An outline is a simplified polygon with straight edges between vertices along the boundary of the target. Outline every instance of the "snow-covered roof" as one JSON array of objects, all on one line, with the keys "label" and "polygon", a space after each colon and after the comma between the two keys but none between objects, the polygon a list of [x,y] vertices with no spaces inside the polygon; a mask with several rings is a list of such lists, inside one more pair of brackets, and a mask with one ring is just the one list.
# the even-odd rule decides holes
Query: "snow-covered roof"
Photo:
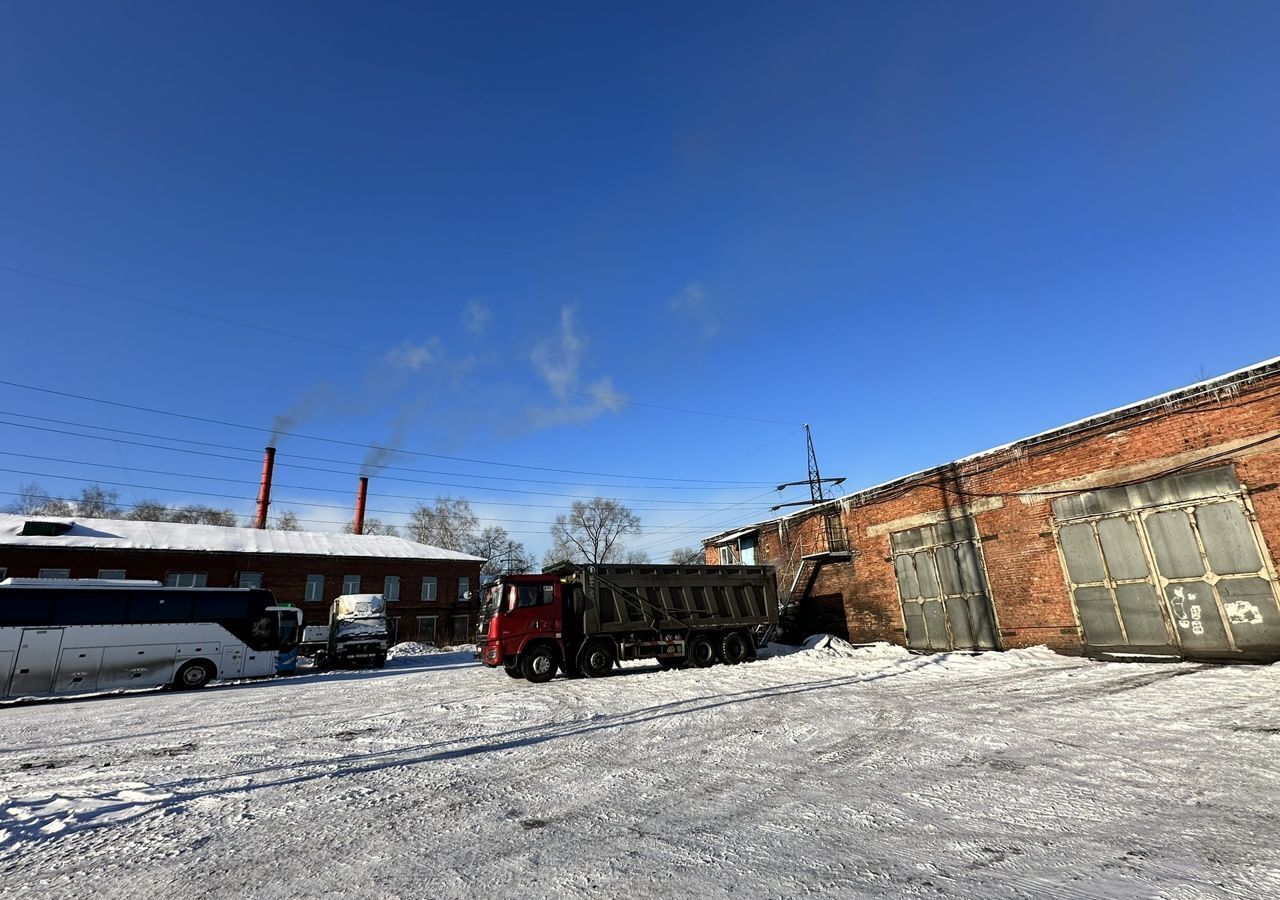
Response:
[{"label": "snow-covered roof", "polygon": [[721,544],[730,542],[749,534],[757,532],[759,528],[753,526],[726,534],[716,539],[715,543]]},{"label": "snow-covered roof", "polygon": [[[469,561],[482,561],[478,557],[397,537],[299,531],[261,530],[249,528],[107,519],[73,519],[0,515],[0,546],[129,550],[201,551],[213,552]],[[67,526],[63,533],[52,535],[25,535],[21,533],[29,521],[57,522]]]},{"label": "snow-covered roof", "polygon": [[[779,522],[807,515],[817,510],[856,500],[867,500],[880,492],[930,475],[950,466],[966,463],[1004,451],[1034,445],[1085,429],[1116,421],[1155,408],[1174,405],[1203,397],[1210,397],[1221,391],[1229,391],[1280,373],[1280,357],[1273,358],[1218,376],[1063,425],[988,449],[936,466],[894,478],[847,495],[807,507],[788,514],[752,524],[744,529],[751,531]],[[702,539],[703,545],[716,544],[728,540],[726,532]],[[733,526],[738,534],[744,533],[743,526]]]}]

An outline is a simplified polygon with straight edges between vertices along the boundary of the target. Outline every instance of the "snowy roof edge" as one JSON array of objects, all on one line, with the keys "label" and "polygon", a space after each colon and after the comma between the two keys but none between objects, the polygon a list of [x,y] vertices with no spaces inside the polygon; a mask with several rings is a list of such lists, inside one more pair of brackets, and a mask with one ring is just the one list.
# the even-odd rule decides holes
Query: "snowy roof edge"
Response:
[{"label": "snowy roof edge", "polygon": [[734,531],[753,530],[856,499],[867,499],[874,494],[941,471],[952,465],[969,462],[1003,451],[1037,444],[1090,427],[1121,419],[1159,406],[1179,403],[1228,388],[1257,381],[1280,372],[1280,355],[1224,374],[1087,417],[972,454],[888,480],[812,506],[745,526],[739,525],[702,539],[703,545],[715,543]]}]

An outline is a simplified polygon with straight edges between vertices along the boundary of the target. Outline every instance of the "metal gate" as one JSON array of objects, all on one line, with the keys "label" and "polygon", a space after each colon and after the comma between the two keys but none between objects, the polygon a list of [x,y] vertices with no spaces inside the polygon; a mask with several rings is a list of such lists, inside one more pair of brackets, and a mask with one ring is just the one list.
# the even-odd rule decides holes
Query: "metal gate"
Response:
[{"label": "metal gate", "polygon": [[891,534],[891,544],[908,648],[933,650],[972,649],[994,649],[998,648],[996,622],[986,578],[980,543],[972,516],[955,519]]},{"label": "metal gate", "polygon": [[1054,500],[1054,527],[1067,581],[1088,652],[1095,655],[1131,656],[1141,654],[1217,659],[1280,657],[1280,615],[1274,575],[1245,490],[1239,485],[1232,467],[1227,466]]}]

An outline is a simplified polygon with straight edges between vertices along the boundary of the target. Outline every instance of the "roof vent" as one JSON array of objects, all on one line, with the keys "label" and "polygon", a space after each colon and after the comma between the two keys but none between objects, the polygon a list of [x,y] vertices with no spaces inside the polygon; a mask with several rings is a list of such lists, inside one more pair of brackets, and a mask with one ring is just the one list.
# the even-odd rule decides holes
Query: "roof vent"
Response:
[{"label": "roof vent", "polygon": [[22,536],[59,536],[65,534],[71,530],[75,523],[69,521],[49,520],[27,520],[18,533]]}]

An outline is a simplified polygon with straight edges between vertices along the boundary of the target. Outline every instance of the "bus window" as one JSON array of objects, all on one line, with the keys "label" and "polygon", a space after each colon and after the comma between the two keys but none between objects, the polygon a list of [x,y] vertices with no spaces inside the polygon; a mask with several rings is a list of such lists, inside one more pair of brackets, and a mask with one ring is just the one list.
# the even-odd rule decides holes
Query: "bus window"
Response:
[{"label": "bus window", "polygon": [[133,592],[130,601],[128,622],[152,624],[184,622],[190,621],[192,602],[190,595],[174,591],[154,592],[141,591]]},{"label": "bus window", "polygon": [[0,608],[0,626],[47,626],[51,624],[51,610],[54,591],[45,589],[19,590],[6,589]]},{"label": "bus window", "polygon": [[244,619],[249,613],[249,598],[246,594],[238,592],[223,595],[219,593],[206,593],[202,592],[196,595],[191,620],[196,622],[230,619]]},{"label": "bus window", "polygon": [[52,623],[58,625],[81,625],[116,624],[124,621],[127,592],[118,590],[95,591],[89,593],[71,590],[48,592],[57,595]]}]

